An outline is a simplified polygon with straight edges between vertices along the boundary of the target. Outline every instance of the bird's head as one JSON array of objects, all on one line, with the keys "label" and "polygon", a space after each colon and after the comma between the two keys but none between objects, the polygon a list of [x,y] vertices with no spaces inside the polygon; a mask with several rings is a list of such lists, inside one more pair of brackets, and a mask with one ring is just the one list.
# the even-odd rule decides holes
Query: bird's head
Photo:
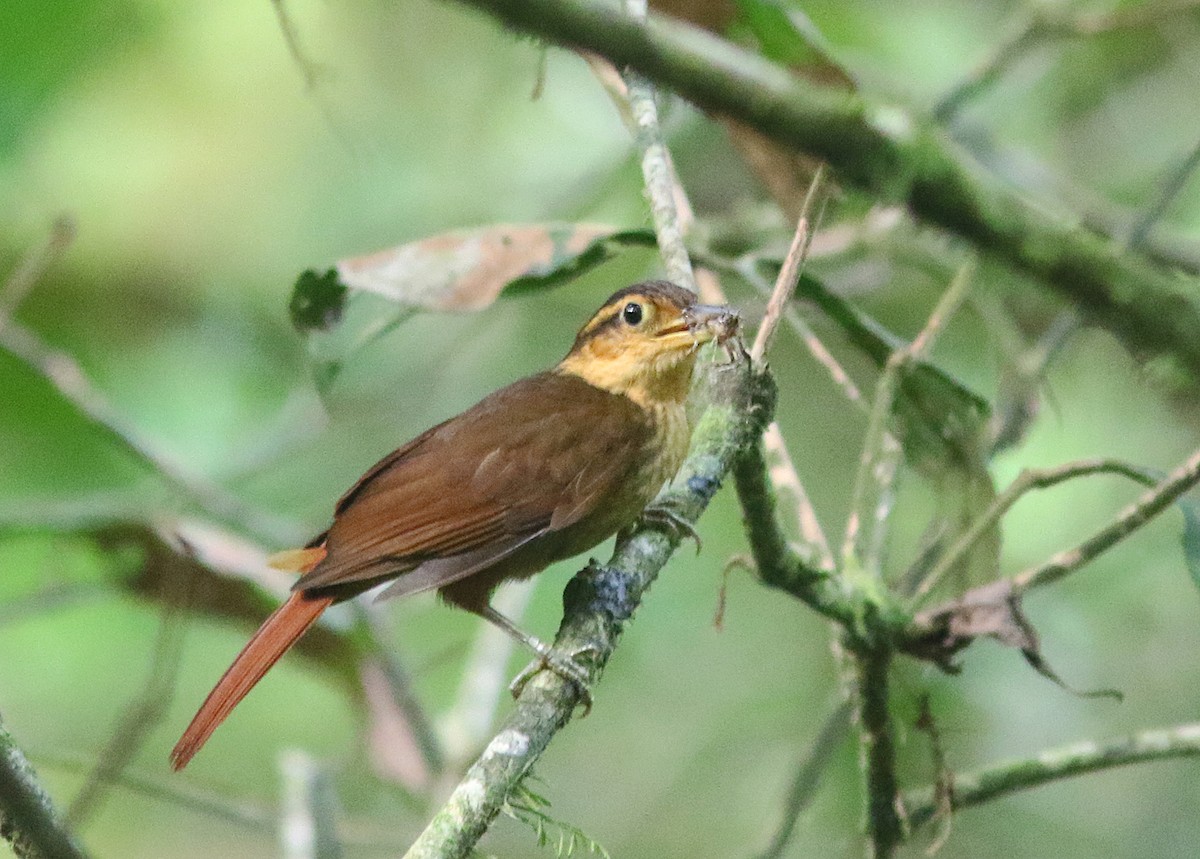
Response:
[{"label": "bird's head", "polygon": [[580,331],[570,352],[558,366],[558,371],[578,376],[593,385],[614,393],[627,395],[644,407],[661,402],[682,402],[688,394],[697,348],[714,339],[723,341],[736,334],[738,319],[736,312],[726,306],[701,305],[691,292],[666,281],[651,281],[628,287],[613,294]]}]

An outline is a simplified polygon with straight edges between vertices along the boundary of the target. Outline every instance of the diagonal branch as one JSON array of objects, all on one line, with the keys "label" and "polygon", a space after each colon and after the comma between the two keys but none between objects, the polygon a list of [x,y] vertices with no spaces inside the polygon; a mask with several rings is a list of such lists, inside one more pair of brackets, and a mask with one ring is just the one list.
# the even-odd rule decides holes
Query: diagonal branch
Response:
[{"label": "diagonal branch", "polygon": [[1073,548],[1061,551],[1040,565],[1026,570],[1014,577],[1012,589],[1019,594],[1031,588],[1054,583],[1081,567],[1147,523],[1200,481],[1200,450],[1198,450],[1159,483],[1121,511],[1111,523]]},{"label": "diagonal branch", "polygon": [[13,742],[7,730],[0,723],[0,837],[7,841],[18,859],[82,859],[86,856],[62,823],[48,796],[38,783],[32,768],[21,751]]},{"label": "diagonal branch", "polygon": [[[1173,758],[1200,756],[1200,724],[1189,724],[1167,729],[1148,730],[1104,742],[1086,741],[1044,751],[1031,758],[1001,763],[975,773],[957,774],[953,777],[952,808],[956,810],[970,807],[1023,790],[1033,788],[1058,780],[1136,763]],[[914,829],[933,820],[939,807],[933,789],[926,788],[906,794],[909,822]]]},{"label": "diagonal branch", "polygon": [[935,130],[923,128],[897,108],[875,109],[856,99],[806,83],[758,55],[688,25],[653,15],[645,24],[628,19],[608,6],[579,0],[461,0],[493,14],[510,27],[558,43],[602,54],[619,66],[627,65],[708,110],[738,119],[784,145],[828,161],[837,170],[839,179],[884,199],[904,201],[918,218],[957,234],[1041,280],[1116,335],[1135,354],[1172,356],[1192,379],[1200,379],[1200,306],[1185,285],[1138,253],[1118,253],[1109,240],[1041,207],[986,173]]},{"label": "diagonal branch", "polygon": [[[580,692],[573,683],[545,670],[528,682],[509,718],[407,854],[408,859],[455,859],[469,854],[516,787],[525,778],[557,732],[567,724],[580,700]],[[680,541],[680,534],[642,528],[619,543],[607,566],[592,563],[572,580],[564,595],[565,616],[553,647],[562,652],[577,652],[596,678],[606,664],[625,625]],[[706,385],[711,403],[696,427],[689,457],[664,498],[688,522],[694,522],[707,506],[739,451],[758,437],[774,406],[774,387],[768,378],[752,372],[748,362],[713,367]]]}]

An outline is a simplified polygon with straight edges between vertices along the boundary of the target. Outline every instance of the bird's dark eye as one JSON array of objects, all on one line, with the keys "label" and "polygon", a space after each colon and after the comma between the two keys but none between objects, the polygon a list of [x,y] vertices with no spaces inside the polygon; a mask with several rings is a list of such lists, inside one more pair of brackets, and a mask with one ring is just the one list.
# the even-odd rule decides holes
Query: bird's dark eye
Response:
[{"label": "bird's dark eye", "polygon": [[643,309],[641,304],[634,302],[630,302],[623,307],[622,315],[625,322],[633,327],[637,325],[643,320]]}]

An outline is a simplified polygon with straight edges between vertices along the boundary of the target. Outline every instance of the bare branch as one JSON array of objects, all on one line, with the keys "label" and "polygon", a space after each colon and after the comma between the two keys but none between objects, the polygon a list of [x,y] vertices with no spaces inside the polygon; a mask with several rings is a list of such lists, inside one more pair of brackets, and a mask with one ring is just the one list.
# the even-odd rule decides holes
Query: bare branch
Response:
[{"label": "bare branch", "polygon": [[[627,89],[629,106],[635,129],[635,139],[642,156],[642,170],[660,251],[669,280],[694,292],[697,288],[691,262],[684,243],[684,222],[680,216],[677,191],[679,187],[672,161],[664,140],[658,118],[655,88],[648,80],[631,71],[622,73]],[[626,15],[643,22],[647,14],[646,0],[622,0]]]},{"label": "bare branch", "polygon": [[782,820],[767,849],[757,859],[779,859],[783,854],[790,840],[798,819],[810,806],[824,774],[835,753],[848,734],[853,707],[851,702],[843,700],[829,713],[797,769],[786,802]]},{"label": "bare branch", "polygon": [[927,573],[915,593],[914,602],[918,602],[932,591],[947,573],[964,558],[979,539],[999,522],[1005,513],[1030,490],[1048,488],[1070,479],[1093,474],[1120,474],[1144,485],[1154,484],[1143,469],[1117,460],[1105,459],[1093,459],[1074,462],[1048,469],[1026,469],[1002,492],[994,499],[987,510],[972,522],[955,543],[937,561]]},{"label": "bare branch", "polygon": [[921,360],[928,354],[941,331],[965,298],[974,268],[970,261],[962,266],[935,306],[923,329],[909,345],[891,353],[878,380],[853,491],[850,517],[847,523],[842,549],[843,559],[856,558],[859,565],[871,575],[880,575],[880,559],[886,523],[890,512],[894,479],[902,448],[887,427],[904,374],[913,363]]},{"label": "bare branch", "polygon": [[1013,579],[1014,592],[1018,594],[1032,588],[1054,583],[1087,563],[1147,523],[1200,481],[1200,449],[1157,485],[1121,511],[1110,524],[1073,548],[1058,553],[1042,564],[1022,572]]},{"label": "bare branch", "polygon": [[[956,774],[953,780],[952,807],[956,810],[970,807],[1023,790],[1029,789],[1062,779],[1137,763],[1174,758],[1200,756],[1200,724],[1189,724],[1167,729],[1148,730],[1104,742],[1086,741],[1044,751],[1032,758],[1004,762],[974,773]],[[925,788],[906,795],[910,823],[914,829],[934,820],[939,805],[932,788]]]}]

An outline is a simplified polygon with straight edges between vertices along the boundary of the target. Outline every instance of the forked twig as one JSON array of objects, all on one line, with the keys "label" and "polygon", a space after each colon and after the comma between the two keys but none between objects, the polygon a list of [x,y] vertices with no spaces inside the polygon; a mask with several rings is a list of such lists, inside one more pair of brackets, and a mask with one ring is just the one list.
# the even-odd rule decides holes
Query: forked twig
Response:
[{"label": "forked twig", "polygon": [[1059,552],[1042,564],[1019,573],[1013,580],[1014,593],[1019,594],[1032,588],[1055,583],[1093,559],[1147,523],[1200,481],[1200,450],[1198,450],[1154,487],[1118,513],[1111,523],[1073,548]]},{"label": "forked twig", "polygon": [[1074,462],[1047,469],[1026,469],[1002,492],[995,497],[985,512],[973,521],[952,546],[934,563],[914,593],[914,603],[918,603],[932,591],[949,571],[965,557],[983,535],[996,526],[1005,513],[1022,497],[1031,490],[1048,488],[1070,479],[1093,474],[1119,474],[1145,485],[1154,485],[1144,470],[1118,460],[1106,459],[1094,459]]},{"label": "forked twig", "polygon": [[891,492],[901,449],[899,442],[888,429],[888,421],[905,372],[912,363],[925,357],[949,319],[965,299],[974,268],[973,262],[969,261],[962,266],[934,308],[921,332],[908,346],[893,351],[886,363],[877,383],[852,496],[851,511],[846,527],[842,548],[843,559],[867,571],[870,575],[878,576],[883,535],[890,510]]}]

